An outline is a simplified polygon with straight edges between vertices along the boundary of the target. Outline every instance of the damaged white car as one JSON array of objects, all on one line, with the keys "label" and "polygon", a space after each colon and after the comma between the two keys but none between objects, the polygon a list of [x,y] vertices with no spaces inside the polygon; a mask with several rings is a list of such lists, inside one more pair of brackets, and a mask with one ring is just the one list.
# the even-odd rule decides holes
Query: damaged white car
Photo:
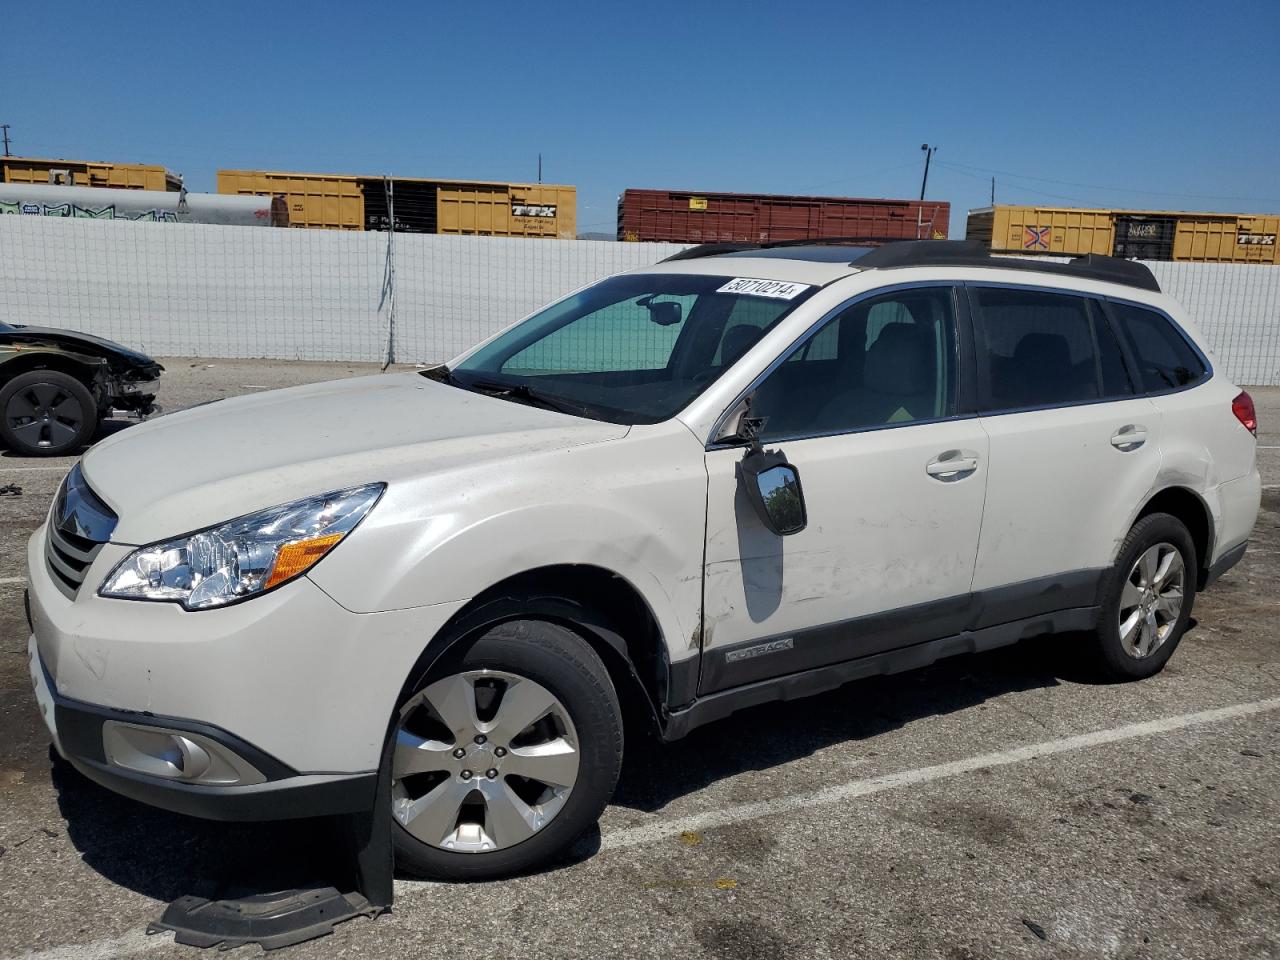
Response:
[{"label": "damaged white car", "polygon": [[1091,256],[1066,264],[988,258],[971,244],[925,241],[869,249],[829,245],[701,248],[577,291],[440,368],[258,393],[162,418],[97,444],[67,478],[29,550],[32,679],[57,749],[90,779],[151,804],[217,819],[271,819],[368,810],[386,772],[399,867],[441,879],[508,876],[559,855],[601,815],[618,778],[626,734],[673,738],[736,710],[1051,632],[1076,631],[1104,674],[1123,681],[1159,672],[1186,630],[1195,594],[1241,558],[1259,507],[1253,404],[1214,367],[1203,341],[1142,265]]}]

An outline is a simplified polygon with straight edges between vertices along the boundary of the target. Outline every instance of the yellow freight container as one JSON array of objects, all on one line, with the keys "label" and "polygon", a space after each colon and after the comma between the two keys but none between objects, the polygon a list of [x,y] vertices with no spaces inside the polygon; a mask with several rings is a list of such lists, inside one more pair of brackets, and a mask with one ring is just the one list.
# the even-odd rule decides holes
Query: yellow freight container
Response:
[{"label": "yellow freight container", "polygon": [[1272,215],[1247,216],[1194,214],[1180,214],[1177,219],[1173,250],[1173,260],[1185,261],[1278,264],[1280,260],[1278,238],[1280,231],[1280,216]]},{"label": "yellow freight container", "polygon": [[158,165],[154,165],[14,157],[0,158],[0,180],[12,183],[51,184],[165,191],[179,191],[182,185],[181,177]]},{"label": "yellow freight container", "polygon": [[365,216],[363,195],[356,176],[243,170],[218,170],[217,175],[217,191],[222,194],[283,196],[288,207],[291,226],[300,227],[357,230],[365,230]]},{"label": "yellow freight container", "polygon": [[1001,205],[969,211],[967,237],[985,242],[995,253],[1076,255],[1094,253],[1143,259],[1203,262],[1280,264],[1280,214],[1259,215],[1118,209],[1110,210]]},{"label": "yellow freight container", "polygon": [[968,238],[984,240],[994,252],[1053,255],[1112,254],[1115,237],[1113,214],[1110,210],[998,205],[970,211],[966,234]]},{"label": "yellow freight container", "polygon": [[439,181],[437,189],[437,232],[445,234],[573,239],[576,235],[576,187],[560,185]]},{"label": "yellow freight container", "polygon": [[[397,177],[393,178],[396,231],[472,235],[574,238],[576,225],[576,189],[571,186]],[[218,170],[218,193],[283,196],[289,208],[291,226],[350,230],[385,229],[389,222],[384,178],[376,176],[245,170]]]}]

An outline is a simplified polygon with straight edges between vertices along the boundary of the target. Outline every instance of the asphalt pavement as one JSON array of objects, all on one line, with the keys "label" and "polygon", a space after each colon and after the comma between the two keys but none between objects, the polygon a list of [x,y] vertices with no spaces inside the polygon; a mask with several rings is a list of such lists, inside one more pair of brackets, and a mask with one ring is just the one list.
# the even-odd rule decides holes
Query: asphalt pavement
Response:
[{"label": "asphalt pavement", "polygon": [[[1259,410],[1264,509],[1245,561],[1196,601],[1194,626],[1161,676],[1133,685],[1098,685],[1077,656],[1080,637],[1063,635],[844,688],[814,699],[747,710],[670,746],[638,750],[628,760],[616,801],[566,862],[534,875],[495,883],[444,885],[399,878],[393,913],[340,925],[334,935],[288,950],[287,957],[675,957],[1002,958],[1015,957],[1280,958],[1280,389],[1253,389]],[[97,788],[51,755],[29,686],[22,600],[25,540],[40,522],[70,462],[0,457],[0,486],[18,484],[21,495],[0,495],[0,959],[93,960],[137,955],[193,957],[198,951],[143,932],[169,901],[181,895],[230,896],[285,887],[333,874],[333,830],[323,822],[234,825],[204,823],[144,807]],[[258,389],[377,371],[367,365],[169,359],[161,400],[171,409]]]}]

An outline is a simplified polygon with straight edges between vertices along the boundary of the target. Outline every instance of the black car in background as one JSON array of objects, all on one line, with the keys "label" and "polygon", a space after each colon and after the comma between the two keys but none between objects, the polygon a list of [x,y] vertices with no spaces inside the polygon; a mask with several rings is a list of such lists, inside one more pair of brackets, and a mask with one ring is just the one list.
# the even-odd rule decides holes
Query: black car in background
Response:
[{"label": "black car in background", "polygon": [[146,355],[96,336],[60,329],[0,323],[0,442],[17,455],[55,456],[75,453],[90,442],[103,420],[118,417],[143,419],[159,411],[154,397],[162,366]]}]

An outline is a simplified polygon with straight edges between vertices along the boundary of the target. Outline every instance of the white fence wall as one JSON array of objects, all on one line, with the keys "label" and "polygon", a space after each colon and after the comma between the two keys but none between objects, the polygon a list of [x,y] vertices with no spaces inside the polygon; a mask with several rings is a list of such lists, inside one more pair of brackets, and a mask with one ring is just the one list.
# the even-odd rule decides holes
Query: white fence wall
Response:
[{"label": "white fence wall", "polygon": [[[389,309],[382,297],[387,234],[10,216],[0,216],[0,321],[70,327],[117,340],[159,356],[242,357],[375,361],[385,355]],[[557,296],[595,279],[654,262],[680,249],[681,245],[395,235],[396,360],[413,362],[444,360]],[[1150,262],[1163,288],[1182,302],[1205,333],[1221,367],[1238,383],[1280,385],[1280,267]]]},{"label": "white fence wall", "polygon": [[[16,216],[0,216],[0,321],[66,327],[116,340],[158,356],[241,357],[381,361],[386,353],[389,306],[382,296],[388,234]],[[404,362],[445,360],[553,299],[595,279],[655,262],[681,249],[683,245],[485,238],[400,234],[394,236],[396,360]]]},{"label": "white fence wall", "polygon": [[1234,382],[1244,385],[1280,385],[1280,266],[1258,265],[1148,262],[1163,291],[1182,303],[1208,340],[1217,362]]}]

